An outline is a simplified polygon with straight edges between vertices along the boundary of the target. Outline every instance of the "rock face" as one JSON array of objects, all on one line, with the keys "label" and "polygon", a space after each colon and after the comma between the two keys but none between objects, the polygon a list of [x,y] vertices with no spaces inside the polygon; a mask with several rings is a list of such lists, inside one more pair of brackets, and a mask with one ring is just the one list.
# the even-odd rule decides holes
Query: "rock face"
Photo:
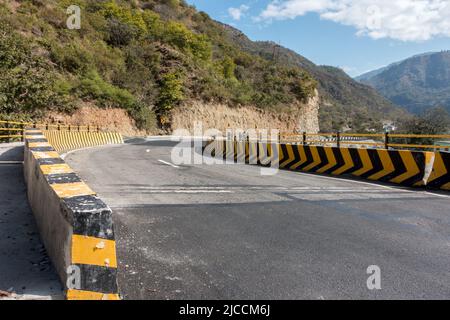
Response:
[{"label": "rock face", "polygon": [[98,126],[105,130],[115,131],[127,136],[144,136],[148,134],[158,134],[157,129],[153,132],[147,132],[137,129],[134,121],[128,114],[126,110],[119,108],[108,108],[106,109],[98,108],[93,105],[84,105],[78,109],[72,114],[66,114],[55,112],[50,112],[42,122],[55,123],[60,122],[65,124],[76,125],[85,125]]},{"label": "rock face", "polygon": [[210,129],[217,129],[224,133],[227,128],[244,129],[278,129],[284,132],[301,132],[305,131],[313,133],[317,133],[319,129],[318,112],[319,114],[319,97],[317,91],[315,96],[309,99],[308,103],[293,105],[289,106],[288,110],[283,112],[278,112],[259,109],[255,107],[239,107],[233,108],[222,104],[206,103],[197,101],[186,103],[180,107],[173,110],[172,115],[172,130],[183,129],[189,130],[192,134],[195,122],[202,122],[203,130]]}]

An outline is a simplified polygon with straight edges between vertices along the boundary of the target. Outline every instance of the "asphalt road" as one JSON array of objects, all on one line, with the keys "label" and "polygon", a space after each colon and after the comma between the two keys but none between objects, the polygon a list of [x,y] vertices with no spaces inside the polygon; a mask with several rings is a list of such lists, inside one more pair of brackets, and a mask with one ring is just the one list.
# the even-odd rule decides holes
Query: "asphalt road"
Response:
[{"label": "asphalt road", "polygon": [[[450,299],[450,198],[448,194],[435,194],[414,190],[301,173],[281,171],[275,176],[260,176],[260,167],[245,165],[172,165],[170,155],[174,143],[166,141],[135,141],[126,145],[83,150],[68,155],[66,160],[113,209],[116,227],[119,263],[119,286],[124,299],[415,299]],[[369,276],[366,272],[369,265],[378,265],[381,271],[381,290],[369,290],[366,283]]]}]

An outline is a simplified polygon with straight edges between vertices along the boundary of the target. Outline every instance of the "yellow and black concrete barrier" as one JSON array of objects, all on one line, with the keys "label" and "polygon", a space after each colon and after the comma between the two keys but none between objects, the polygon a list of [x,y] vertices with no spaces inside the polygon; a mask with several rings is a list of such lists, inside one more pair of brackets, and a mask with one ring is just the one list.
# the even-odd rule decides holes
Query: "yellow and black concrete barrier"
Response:
[{"label": "yellow and black concrete barrier", "polygon": [[429,187],[442,189],[445,190],[450,190],[450,153],[446,152],[436,152],[431,173],[428,179],[427,184]]},{"label": "yellow and black concrete barrier", "polygon": [[[337,176],[351,176],[376,181],[386,182],[413,187],[426,186],[426,170],[430,163],[433,156],[433,152],[428,152],[404,150],[397,150],[333,147],[247,141],[235,141],[213,140],[206,145],[205,150],[214,156],[226,160],[234,159],[236,162],[250,164],[266,165],[270,161],[276,161],[280,169],[295,171],[325,174]],[[435,163],[436,168],[431,176],[435,181],[433,186],[444,186],[448,187],[450,167],[448,154],[439,155],[440,162]]]},{"label": "yellow and black concrete barrier", "polygon": [[356,148],[343,148],[311,146],[280,144],[280,168],[284,169],[307,172],[321,173],[333,175],[350,175],[374,181],[388,182],[408,186],[422,186],[425,184],[424,179],[427,153],[423,152],[404,150],[370,149]]},{"label": "yellow and black concrete barrier", "polygon": [[49,143],[54,147],[56,151],[60,152],[64,152],[77,149],[104,145],[115,144],[123,144],[123,139],[121,133],[109,132],[89,132],[65,131],[51,130],[42,131]]},{"label": "yellow and black concrete barrier", "polygon": [[24,170],[29,202],[36,219],[42,240],[57,272],[63,284],[66,288],[66,298],[72,300],[119,300],[117,280],[117,264],[116,249],[112,211],[79,177],[60,157],[57,151],[40,130],[30,129],[25,132]]}]

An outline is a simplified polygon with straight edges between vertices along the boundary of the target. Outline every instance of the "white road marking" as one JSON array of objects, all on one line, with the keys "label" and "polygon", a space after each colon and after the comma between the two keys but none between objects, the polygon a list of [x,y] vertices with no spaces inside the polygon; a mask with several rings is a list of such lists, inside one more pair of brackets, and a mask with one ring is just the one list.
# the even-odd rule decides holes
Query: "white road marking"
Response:
[{"label": "white road marking", "polygon": [[430,191],[424,191],[416,190],[412,189],[408,190],[407,187],[398,186],[398,187],[394,186],[390,186],[379,184],[369,182],[353,180],[344,179],[337,177],[322,176],[305,173],[297,172],[295,172],[296,174],[310,177],[313,176],[320,179],[325,179],[338,181],[345,182],[349,182],[359,184],[363,184],[367,185],[374,186],[391,190],[399,191],[407,193],[413,193],[425,195],[430,195],[438,197],[449,198],[450,198],[450,196],[445,195],[437,193]]},{"label": "white road marking", "polygon": [[180,167],[169,162],[167,162],[163,160],[157,160],[162,163],[170,166],[176,168],[180,168]]},{"label": "white road marking", "polygon": [[23,161],[0,161],[0,164],[12,165],[17,164],[23,164]]}]

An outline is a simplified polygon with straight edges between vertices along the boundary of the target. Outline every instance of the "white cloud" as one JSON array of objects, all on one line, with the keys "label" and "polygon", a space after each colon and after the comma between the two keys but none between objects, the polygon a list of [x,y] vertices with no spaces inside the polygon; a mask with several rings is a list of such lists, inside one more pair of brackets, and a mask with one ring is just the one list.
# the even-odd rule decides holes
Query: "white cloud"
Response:
[{"label": "white cloud", "polygon": [[236,8],[231,7],[228,10],[229,15],[235,20],[240,20],[244,15],[250,8],[249,6],[245,5],[241,5],[240,7]]},{"label": "white cloud", "polygon": [[339,23],[355,27],[358,35],[366,35],[375,39],[388,38],[406,41],[422,41],[441,36],[450,37],[450,0],[281,0],[276,0],[269,4],[257,19],[262,20],[278,20],[293,19],[311,12],[318,13],[322,19],[330,20]]}]

